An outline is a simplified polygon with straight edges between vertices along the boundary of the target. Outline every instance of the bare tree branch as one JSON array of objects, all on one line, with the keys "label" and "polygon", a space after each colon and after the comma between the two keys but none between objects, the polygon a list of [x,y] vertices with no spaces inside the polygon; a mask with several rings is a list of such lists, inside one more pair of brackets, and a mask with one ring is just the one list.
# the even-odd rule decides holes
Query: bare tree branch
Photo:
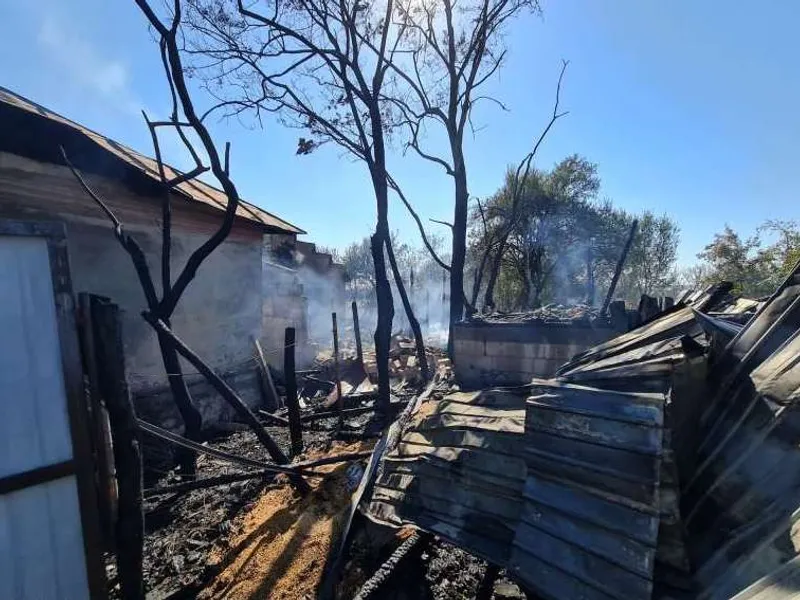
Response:
[{"label": "bare tree branch", "polygon": [[62,157],[76,179],[84,190],[100,207],[112,223],[114,234],[120,244],[130,255],[147,302],[149,306],[156,306],[158,301],[155,289],[143,251],[135,239],[125,233],[122,224],[100,196],[88,184],[70,160],[63,146],[60,146]]},{"label": "bare tree branch", "polygon": [[453,227],[453,224],[448,222],[435,219],[429,217],[429,221],[445,226],[451,229],[452,231]]},{"label": "bare tree branch", "polygon": [[391,189],[394,190],[405,206],[418,226],[424,245],[436,263],[444,269],[450,271],[451,267],[444,262],[440,258],[429,241],[421,220],[418,214],[413,208],[405,196],[400,187],[389,174],[388,182]]},{"label": "bare tree branch", "polygon": [[555,98],[552,114],[550,120],[540,134],[531,151],[521,160],[516,169],[512,183],[512,202],[511,213],[507,220],[506,226],[498,239],[495,257],[493,261],[485,294],[484,303],[491,307],[494,303],[494,289],[500,269],[508,239],[516,225],[519,217],[519,208],[521,197],[530,175],[532,162],[541,144],[556,121],[566,115],[569,111],[559,112],[561,87],[564,75],[569,62],[562,59],[562,65],[557,82]]}]

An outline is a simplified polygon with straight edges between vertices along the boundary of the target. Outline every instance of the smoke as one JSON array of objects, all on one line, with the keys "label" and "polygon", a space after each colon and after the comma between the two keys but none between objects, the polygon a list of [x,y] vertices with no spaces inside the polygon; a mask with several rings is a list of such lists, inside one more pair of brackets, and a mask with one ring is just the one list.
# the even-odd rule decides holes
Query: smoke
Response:
[{"label": "smoke", "polygon": [[[409,268],[403,278],[406,290],[414,315],[420,324],[425,345],[444,348],[446,346],[449,327],[449,278],[443,270],[434,271],[425,269],[420,272]],[[373,335],[377,322],[377,311],[374,282],[370,279],[364,278],[356,278],[347,282],[346,289],[348,303],[354,301],[358,306],[361,334],[364,345],[371,345]],[[390,273],[394,310],[392,332],[410,337],[413,335],[399,292]]]}]

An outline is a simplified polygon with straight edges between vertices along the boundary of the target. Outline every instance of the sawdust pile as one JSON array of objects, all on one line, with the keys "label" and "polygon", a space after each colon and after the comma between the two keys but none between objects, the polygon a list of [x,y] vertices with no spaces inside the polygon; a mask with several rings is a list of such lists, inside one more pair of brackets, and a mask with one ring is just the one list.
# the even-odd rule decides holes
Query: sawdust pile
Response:
[{"label": "sawdust pile", "polygon": [[[232,537],[229,547],[217,549],[212,555],[211,564],[220,572],[199,597],[205,600],[217,599],[246,600],[264,599],[303,600],[315,598],[329,551],[337,536],[341,522],[349,506],[352,484],[348,484],[348,462],[316,468],[327,473],[324,479],[308,479],[314,491],[302,499],[288,484],[277,489],[267,490],[236,523],[237,533]],[[328,452],[309,452],[304,458],[312,459],[324,456],[369,450],[372,445],[369,441],[349,444],[336,443]]]}]

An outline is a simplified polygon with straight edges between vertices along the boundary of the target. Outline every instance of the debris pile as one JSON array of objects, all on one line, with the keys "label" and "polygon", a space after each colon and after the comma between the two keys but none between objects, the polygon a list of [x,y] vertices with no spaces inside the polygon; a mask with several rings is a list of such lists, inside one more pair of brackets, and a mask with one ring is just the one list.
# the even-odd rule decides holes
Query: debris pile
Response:
[{"label": "debris pile", "polygon": [[548,304],[538,308],[523,312],[508,312],[476,313],[471,320],[488,324],[495,323],[558,324],[568,325],[583,322],[589,323],[598,320],[601,316],[598,308],[584,304],[567,305],[557,304]]},{"label": "debris pile", "polygon": [[[360,365],[354,348],[346,347],[341,350],[340,363],[343,395],[365,393],[377,390],[377,363],[374,349],[365,349],[363,353],[363,370],[359,370]],[[401,334],[392,334],[390,342],[389,365],[389,372],[393,388],[419,386],[423,381],[414,340]],[[446,377],[452,377],[452,366],[449,358],[444,350],[432,347],[426,347],[425,352],[430,372]],[[332,384],[335,377],[335,367],[333,355],[330,351],[321,351],[316,357],[314,369],[319,372],[318,377],[326,379]]]}]

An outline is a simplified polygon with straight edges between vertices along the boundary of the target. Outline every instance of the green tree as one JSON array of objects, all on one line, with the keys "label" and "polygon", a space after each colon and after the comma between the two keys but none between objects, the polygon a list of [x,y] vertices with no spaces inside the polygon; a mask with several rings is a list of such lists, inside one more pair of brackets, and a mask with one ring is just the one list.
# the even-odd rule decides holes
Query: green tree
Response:
[{"label": "green tree", "polygon": [[762,270],[766,263],[766,257],[761,251],[761,241],[758,235],[745,239],[726,224],[724,231],[715,234],[713,239],[698,256],[706,265],[708,270],[706,276],[705,283],[712,283],[720,281],[731,281],[734,285],[734,293],[759,296],[767,294],[772,286],[772,269]]},{"label": "green tree", "polygon": [[[714,238],[697,257],[702,261],[699,267],[703,274],[700,282],[704,285],[721,281],[729,281],[734,284],[734,293],[752,297],[770,295],[791,272],[800,259],[800,231],[794,221],[786,221],[768,220],[758,228],[755,235],[745,239],[726,224],[723,232],[715,234]],[[775,240],[767,246],[761,237],[765,235]]]},{"label": "green tree", "polygon": [[637,303],[642,294],[657,296],[668,294],[676,286],[677,274],[675,267],[679,237],[679,227],[668,215],[657,216],[646,210],[639,218],[639,223],[635,239],[627,259],[618,295],[630,303]]},{"label": "green tree", "polygon": [[[512,169],[507,172],[503,187],[484,204],[479,204],[472,212],[470,243],[470,265],[474,272],[472,296],[474,303],[486,278],[483,271],[488,270],[486,257],[494,253],[494,261],[499,264],[492,300],[503,310],[533,308],[548,302],[594,302],[608,287],[635,215],[614,207],[609,199],[597,200],[601,184],[596,165],[576,154],[557,163],[550,171],[532,169],[520,187]],[[616,294],[635,304],[643,292],[654,295],[668,292],[675,280],[675,262],[679,238],[677,225],[668,217],[646,212],[638,218],[640,225]],[[510,233],[498,261],[496,240],[510,228]]]}]

